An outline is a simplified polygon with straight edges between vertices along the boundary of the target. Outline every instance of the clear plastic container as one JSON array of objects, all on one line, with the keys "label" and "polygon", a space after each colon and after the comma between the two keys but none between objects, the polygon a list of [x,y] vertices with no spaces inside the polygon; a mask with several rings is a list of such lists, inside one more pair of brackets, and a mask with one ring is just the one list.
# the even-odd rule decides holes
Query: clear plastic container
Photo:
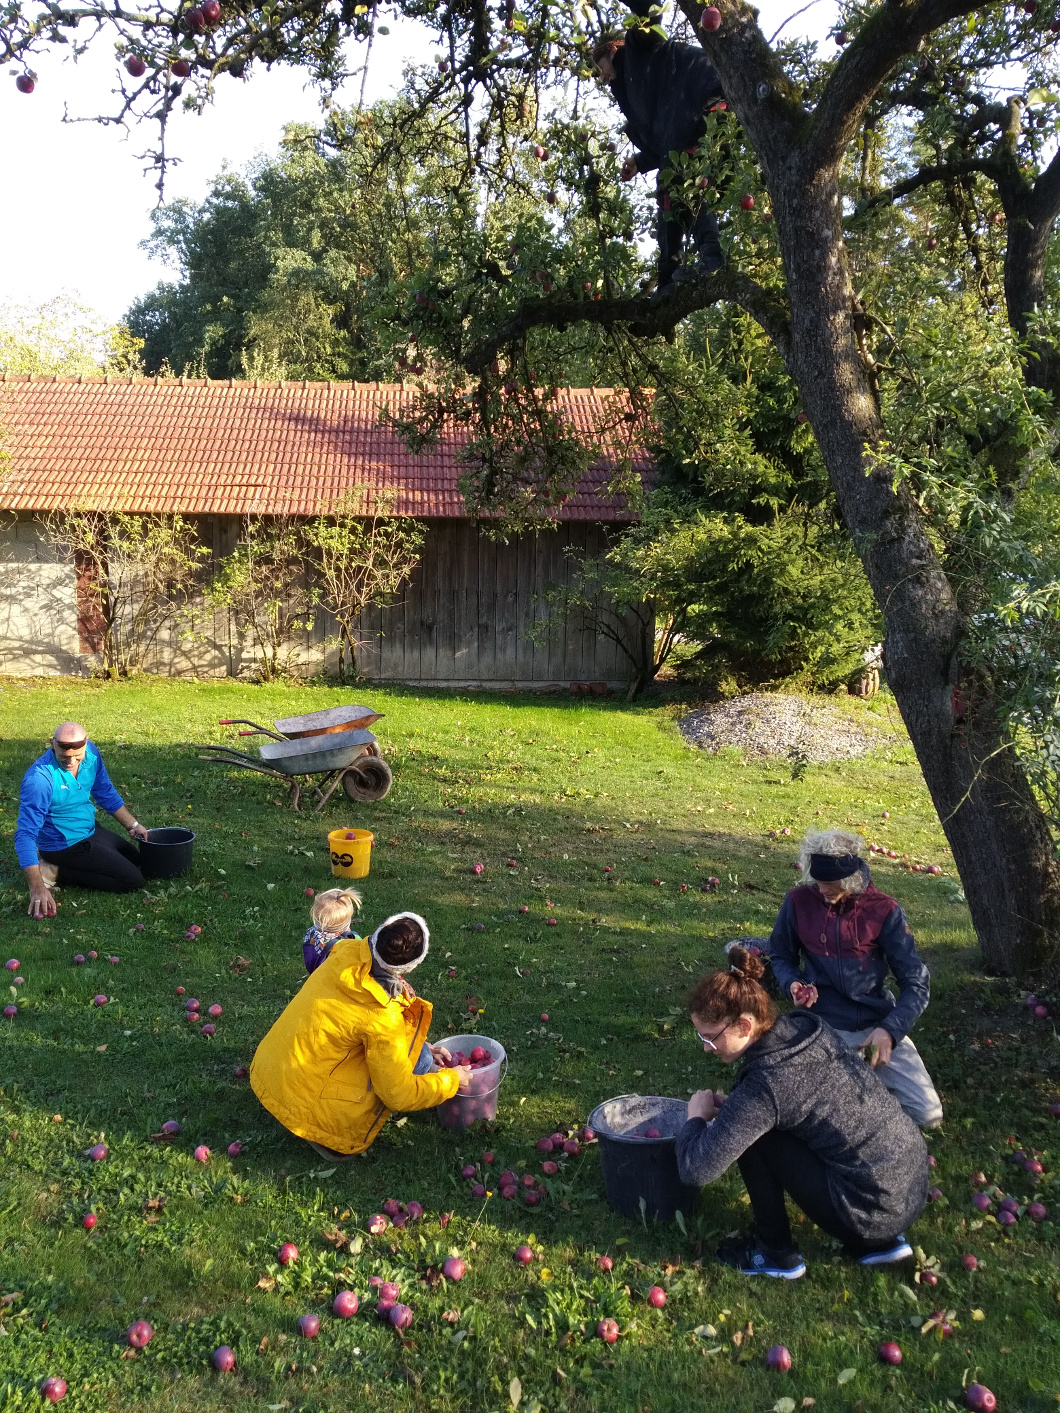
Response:
[{"label": "clear plastic container", "polygon": [[452,1053],[462,1051],[468,1055],[479,1045],[493,1056],[491,1063],[473,1071],[468,1092],[459,1094],[437,1106],[436,1112],[442,1126],[453,1131],[466,1129],[479,1119],[492,1120],[496,1118],[499,1087],[507,1071],[507,1057],[504,1048],[498,1041],[482,1035],[466,1034],[446,1038],[434,1043],[443,1046]]}]

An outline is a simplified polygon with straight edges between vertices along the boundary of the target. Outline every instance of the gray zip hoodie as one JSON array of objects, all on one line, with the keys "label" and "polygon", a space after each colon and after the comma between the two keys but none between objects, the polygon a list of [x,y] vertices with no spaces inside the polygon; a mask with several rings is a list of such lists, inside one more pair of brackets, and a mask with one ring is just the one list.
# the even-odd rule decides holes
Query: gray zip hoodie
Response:
[{"label": "gray zip hoodie", "polygon": [[928,1184],[927,1150],[921,1133],[867,1063],[851,1052],[828,1024],[804,1009],[784,1016],[745,1052],[733,1089],[712,1125],[700,1119],[689,1120],[677,1137],[676,1150],[681,1179],[692,1186],[713,1182],[763,1135],[777,1128],[803,1141],[824,1163],[837,1213],[866,1241],[888,1240],[917,1218],[926,1204]]}]

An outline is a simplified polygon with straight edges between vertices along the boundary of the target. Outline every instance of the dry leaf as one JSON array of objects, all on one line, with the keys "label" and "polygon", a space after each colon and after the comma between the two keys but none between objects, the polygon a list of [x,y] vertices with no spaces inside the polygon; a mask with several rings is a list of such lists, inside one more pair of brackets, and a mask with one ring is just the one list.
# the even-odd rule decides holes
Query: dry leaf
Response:
[{"label": "dry leaf", "polygon": [[349,1236],[338,1227],[333,1228],[325,1229],[322,1233],[323,1239],[334,1246],[337,1252],[343,1250],[349,1243]]},{"label": "dry leaf", "polygon": [[809,1408],[815,1406],[816,1401],[812,1396],[803,1398],[801,1406],[804,1408]]},{"label": "dry leaf", "polygon": [[229,962],[227,968],[229,972],[235,975],[240,976],[244,975],[250,968],[252,964],[250,960],[240,955]]},{"label": "dry leaf", "polygon": [[443,1312],[441,1317],[443,1321],[452,1324],[459,1324],[460,1314],[458,1310],[453,1309]]},{"label": "dry leaf", "polygon": [[142,1211],[145,1215],[149,1212],[156,1212],[161,1210],[166,1206],[167,1200],[165,1195],[146,1199],[142,1205]]},{"label": "dry leaf", "polygon": [[267,1275],[262,1275],[256,1284],[256,1288],[262,1289],[267,1292],[271,1292],[276,1287],[276,1281],[274,1277]]},{"label": "dry leaf", "polygon": [[269,1340],[268,1336],[263,1336],[259,1344],[257,1351],[259,1355],[263,1355],[267,1350],[269,1346]]}]

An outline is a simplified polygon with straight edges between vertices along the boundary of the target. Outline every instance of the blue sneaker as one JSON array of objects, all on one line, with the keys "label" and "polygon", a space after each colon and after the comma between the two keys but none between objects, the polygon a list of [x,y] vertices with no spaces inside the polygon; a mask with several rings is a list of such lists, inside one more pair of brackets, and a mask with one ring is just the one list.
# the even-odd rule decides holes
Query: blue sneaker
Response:
[{"label": "blue sneaker", "polygon": [[796,1252],[780,1255],[768,1251],[760,1245],[755,1237],[729,1239],[722,1242],[717,1249],[716,1256],[720,1262],[747,1276],[761,1275],[788,1280],[793,1280],[803,1277],[807,1268],[803,1257]]},{"label": "blue sneaker", "polygon": [[880,1251],[867,1253],[859,1258],[859,1264],[864,1267],[870,1267],[898,1262],[910,1259],[913,1255],[913,1251],[906,1239],[905,1234],[899,1234],[890,1248]]}]

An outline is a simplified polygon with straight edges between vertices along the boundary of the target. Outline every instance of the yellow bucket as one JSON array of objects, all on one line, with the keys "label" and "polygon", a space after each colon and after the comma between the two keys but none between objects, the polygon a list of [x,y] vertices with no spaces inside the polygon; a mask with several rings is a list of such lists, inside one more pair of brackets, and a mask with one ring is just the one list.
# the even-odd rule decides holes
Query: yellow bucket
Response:
[{"label": "yellow bucket", "polygon": [[362,878],[369,875],[372,844],[375,838],[372,832],[361,829],[337,829],[329,832],[328,837],[332,875],[341,878]]}]

